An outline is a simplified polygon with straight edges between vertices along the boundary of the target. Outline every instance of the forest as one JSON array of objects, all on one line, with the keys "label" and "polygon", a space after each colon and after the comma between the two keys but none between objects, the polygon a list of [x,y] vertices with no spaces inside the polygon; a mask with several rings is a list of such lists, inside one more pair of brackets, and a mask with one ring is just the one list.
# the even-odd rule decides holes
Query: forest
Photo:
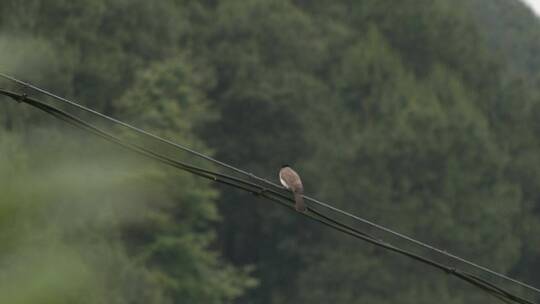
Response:
[{"label": "forest", "polygon": [[[2,0],[0,7],[0,71],[32,83],[88,107],[278,183],[278,171],[282,164],[290,164],[302,177],[306,194],[526,283],[540,288],[540,74],[540,21],[524,3],[516,0],[312,0],[152,0]],[[126,304],[219,303],[258,304],[318,303],[429,304],[495,303],[496,299],[446,274],[332,230],[250,194],[219,185],[133,154],[21,103],[0,96],[0,304]],[[148,140],[6,80],[0,80],[0,88],[20,92],[69,111],[117,135],[211,170],[221,170],[212,164]],[[520,296],[539,302],[540,295],[493,276],[479,274]],[[470,271],[475,269],[415,247],[418,253]],[[388,234],[379,237],[401,246],[410,246]],[[364,224],[358,228],[376,234]]]}]

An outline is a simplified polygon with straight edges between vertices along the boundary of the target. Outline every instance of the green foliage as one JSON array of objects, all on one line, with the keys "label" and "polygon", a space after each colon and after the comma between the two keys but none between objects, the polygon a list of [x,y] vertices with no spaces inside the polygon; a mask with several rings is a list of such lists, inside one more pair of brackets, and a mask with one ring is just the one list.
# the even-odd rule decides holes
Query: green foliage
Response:
[{"label": "green foliage", "polygon": [[[540,96],[536,83],[538,21],[522,5],[510,0],[433,1],[417,0],[305,1],[301,0],[159,1],[7,1],[0,8],[0,68],[154,133],[266,177],[275,175],[281,164],[289,163],[301,173],[308,194],[505,273],[538,282],[531,269],[538,266],[538,253],[540,164],[537,120]],[[2,101],[0,115],[0,190],[0,302],[13,303],[428,303],[435,301],[454,304],[486,301],[486,295],[419,265],[319,227],[249,196],[156,164],[75,133],[23,105]],[[175,158],[208,167],[206,162],[98,119],[94,122],[122,137]],[[389,235],[380,236],[404,246]]]},{"label": "green foliage", "polygon": [[[161,193],[162,198],[157,212],[150,213],[141,224],[127,234],[129,246],[145,248],[136,259],[160,270],[159,279],[174,302],[191,303],[218,303],[240,296],[245,288],[254,286],[256,281],[248,278],[245,272],[221,263],[218,254],[206,250],[214,240],[214,234],[210,232],[200,233],[195,232],[201,229],[207,230],[209,222],[217,220],[218,216],[213,202],[217,194],[209,188],[209,184],[203,183],[195,177],[183,174],[181,179],[174,173],[167,171],[152,177],[161,186],[159,191],[153,192],[148,197],[148,204],[155,205],[155,193]],[[127,120],[134,120],[135,124],[153,132],[172,139],[177,138],[192,147],[208,154],[204,144],[194,136],[194,128],[212,119],[207,106],[203,89],[208,85],[210,74],[189,64],[183,57],[155,65],[141,73],[130,90],[121,98],[116,106],[116,111],[124,114]],[[164,149],[164,153],[171,152]]]},{"label": "green foliage", "polygon": [[[125,171],[127,163],[121,161],[112,155],[101,159],[100,163],[81,164],[77,159],[69,156],[76,148],[74,144],[63,150],[57,147],[67,144],[63,139],[51,132],[42,131],[31,136],[33,149],[12,134],[4,133],[1,141],[2,169],[0,179],[4,185],[0,208],[2,249],[0,256],[3,265],[0,276],[2,281],[2,302],[21,303],[139,303],[144,303],[148,300],[157,303],[163,297],[157,285],[153,284],[149,271],[140,267],[134,267],[121,245],[112,233],[125,224],[135,219],[137,213],[145,210],[138,207],[134,196],[123,194],[132,191],[132,176]],[[134,291],[129,281],[147,286],[145,290]],[[47,153],[50,148],[49,143],[58,144],[53,153]]]}]

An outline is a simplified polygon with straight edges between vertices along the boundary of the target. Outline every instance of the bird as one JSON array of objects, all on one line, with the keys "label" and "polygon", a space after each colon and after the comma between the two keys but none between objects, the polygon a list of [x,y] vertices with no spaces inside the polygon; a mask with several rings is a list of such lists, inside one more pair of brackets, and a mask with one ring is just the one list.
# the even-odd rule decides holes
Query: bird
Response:
[{"label": "bird", "polygon": [[293,193],[295,202],[295,209],[299,212],[306,212],[306,206],[304,202],[303,195],[303,185],[299,175],[288,165],[283,165],[279,172],[279,178],[282,185]]}]

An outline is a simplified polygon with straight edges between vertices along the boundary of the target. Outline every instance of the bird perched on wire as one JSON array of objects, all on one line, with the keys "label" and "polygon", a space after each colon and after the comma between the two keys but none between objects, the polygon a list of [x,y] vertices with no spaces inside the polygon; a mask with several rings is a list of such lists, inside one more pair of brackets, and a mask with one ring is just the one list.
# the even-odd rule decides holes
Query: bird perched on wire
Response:
[{"label": "bird perched on wire", "polygon": [[301,180],[298,174],[288,165],[283,165],[279,172],[279,178],[282,185],[293,193],[295,201],[295,209],[299,212],[306,212],[306,206],[303,199],[303,185]]}]

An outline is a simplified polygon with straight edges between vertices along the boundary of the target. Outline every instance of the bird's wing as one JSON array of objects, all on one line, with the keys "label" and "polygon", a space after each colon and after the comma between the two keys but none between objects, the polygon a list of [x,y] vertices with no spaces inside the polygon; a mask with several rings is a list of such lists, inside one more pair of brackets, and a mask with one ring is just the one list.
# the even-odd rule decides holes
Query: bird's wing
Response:
[{"label": "bird's wing", "polygon": [[279,176],[280,174],[280,181],[288,188],[297,191],[301,191],[303,190],[303,186],[301,180],[299,176],[295,171],[290,168],[286,167],[281,170]]}]

